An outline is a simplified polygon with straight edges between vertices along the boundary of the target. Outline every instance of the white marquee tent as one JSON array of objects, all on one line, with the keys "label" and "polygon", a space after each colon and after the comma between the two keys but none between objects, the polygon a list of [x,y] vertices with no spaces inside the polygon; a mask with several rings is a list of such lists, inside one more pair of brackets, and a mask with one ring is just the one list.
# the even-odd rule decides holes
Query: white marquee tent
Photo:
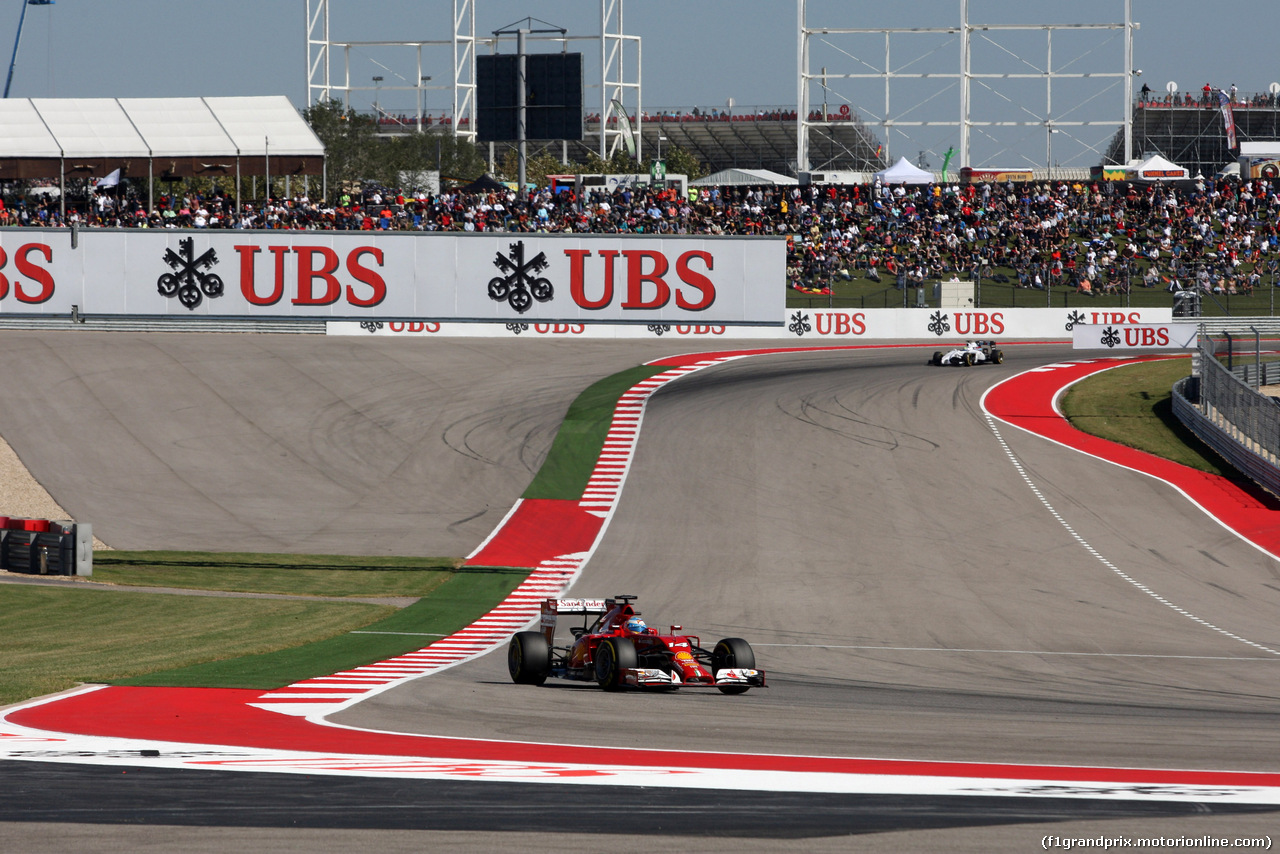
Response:
[{"label": "white marquee tent", "polygon": [[750,169],[728,168],[691,182],[691,186],[737,186],[794,185],[798,183],[797,179],[765,169]]},{"label": "white marquee tent", "polygon": [[930,172],[921,169],[911,164],[905,157],[901,157],[894,165],[875,173],[874,178],[884,184],[926,184],[935,182],[935,176]]},{"label": "white marquee tent", "polygon": [[1156,154],[1127,170],[1132,179],[1143,181],[1158,181],[1185,180],[1189,178],[1190,174],[1186,168],[1178,166],[1160,155]]},{"label": "white marquee tent", "polygon": [[119,169],[124,177],[174,180],[194,176],[225,177],[248,175],[323,175],[324,146],[285,95],[260,97],[161,98],[151,99],[0,99],[0,179],[57,178],[60,185],[69,177],[100,178]]}]

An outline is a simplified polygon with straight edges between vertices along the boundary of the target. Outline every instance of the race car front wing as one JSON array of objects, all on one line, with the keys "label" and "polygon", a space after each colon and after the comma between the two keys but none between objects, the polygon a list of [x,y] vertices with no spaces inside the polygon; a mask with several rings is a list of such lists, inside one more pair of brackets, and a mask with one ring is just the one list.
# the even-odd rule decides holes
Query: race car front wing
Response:
[{"label": "race car front wing", "polygon": [[646,668],[625,668],[622,672],[622,680],[624,684],[635,687],[675,687],[708,688],[730,685],[743,685],[751,687],[766,687],[765,672],[753,669],[727,668],[714,672],[714,682],[685,682],[678,672]]}]

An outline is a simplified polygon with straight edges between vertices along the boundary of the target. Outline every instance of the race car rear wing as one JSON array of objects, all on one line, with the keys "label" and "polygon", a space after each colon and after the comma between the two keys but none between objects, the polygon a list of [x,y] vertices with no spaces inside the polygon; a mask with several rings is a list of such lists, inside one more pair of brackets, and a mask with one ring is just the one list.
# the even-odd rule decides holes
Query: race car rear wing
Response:
[{"label": "race car rear wing", "polygon": [[559,599],[551,598],[543,601],[541,608],[541,629],[549,644],[554,645],[554,636],[559,614],[583,614],[584,623],[589,621],[587,617],[602,616],[610,610],[611,604],[604,599]]}]

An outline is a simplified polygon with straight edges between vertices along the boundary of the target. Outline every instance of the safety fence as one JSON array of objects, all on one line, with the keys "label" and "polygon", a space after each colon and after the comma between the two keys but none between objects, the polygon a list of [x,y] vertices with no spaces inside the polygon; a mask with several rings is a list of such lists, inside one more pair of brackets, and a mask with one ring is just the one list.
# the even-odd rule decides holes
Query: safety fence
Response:
[{"label": "safety fence", "polygon": [[1268,380],[1280,382],[1280,367],[1259,362],[1229,367],[1218,360],[1213,336],[1201,334],[1195,375],[1181,380],[1174,386],[1172,399],[1175,416],[1211,449],[1257,483],[1280,496],[1280,407],[1276,399],[1260,391],[1260,386],[1269,384]]}]

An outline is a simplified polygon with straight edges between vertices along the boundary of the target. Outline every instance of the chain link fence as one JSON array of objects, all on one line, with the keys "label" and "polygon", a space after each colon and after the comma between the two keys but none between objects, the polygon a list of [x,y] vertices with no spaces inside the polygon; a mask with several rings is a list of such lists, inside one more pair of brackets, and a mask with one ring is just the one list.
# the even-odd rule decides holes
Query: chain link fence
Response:
[{"label": "chain link fence", "polygon": [[[1262,391],[1263,386],[1280,382],[1280,363],[1262,363],[1257,337],[1247,339],[1252,352],[1239,355],[1236,349],[1239,340],[1225,335],[1220,341],[1202,330],[1199,349],[1193,361],[1193,376],[1180,380],[1173,388],[1173,406],[1176,417],[1220,456],[1260,485],[1280,496],[1280,406],[1276,399]],[[1224,351],[1228,358],[1226,365],[1218,357]]]}]

